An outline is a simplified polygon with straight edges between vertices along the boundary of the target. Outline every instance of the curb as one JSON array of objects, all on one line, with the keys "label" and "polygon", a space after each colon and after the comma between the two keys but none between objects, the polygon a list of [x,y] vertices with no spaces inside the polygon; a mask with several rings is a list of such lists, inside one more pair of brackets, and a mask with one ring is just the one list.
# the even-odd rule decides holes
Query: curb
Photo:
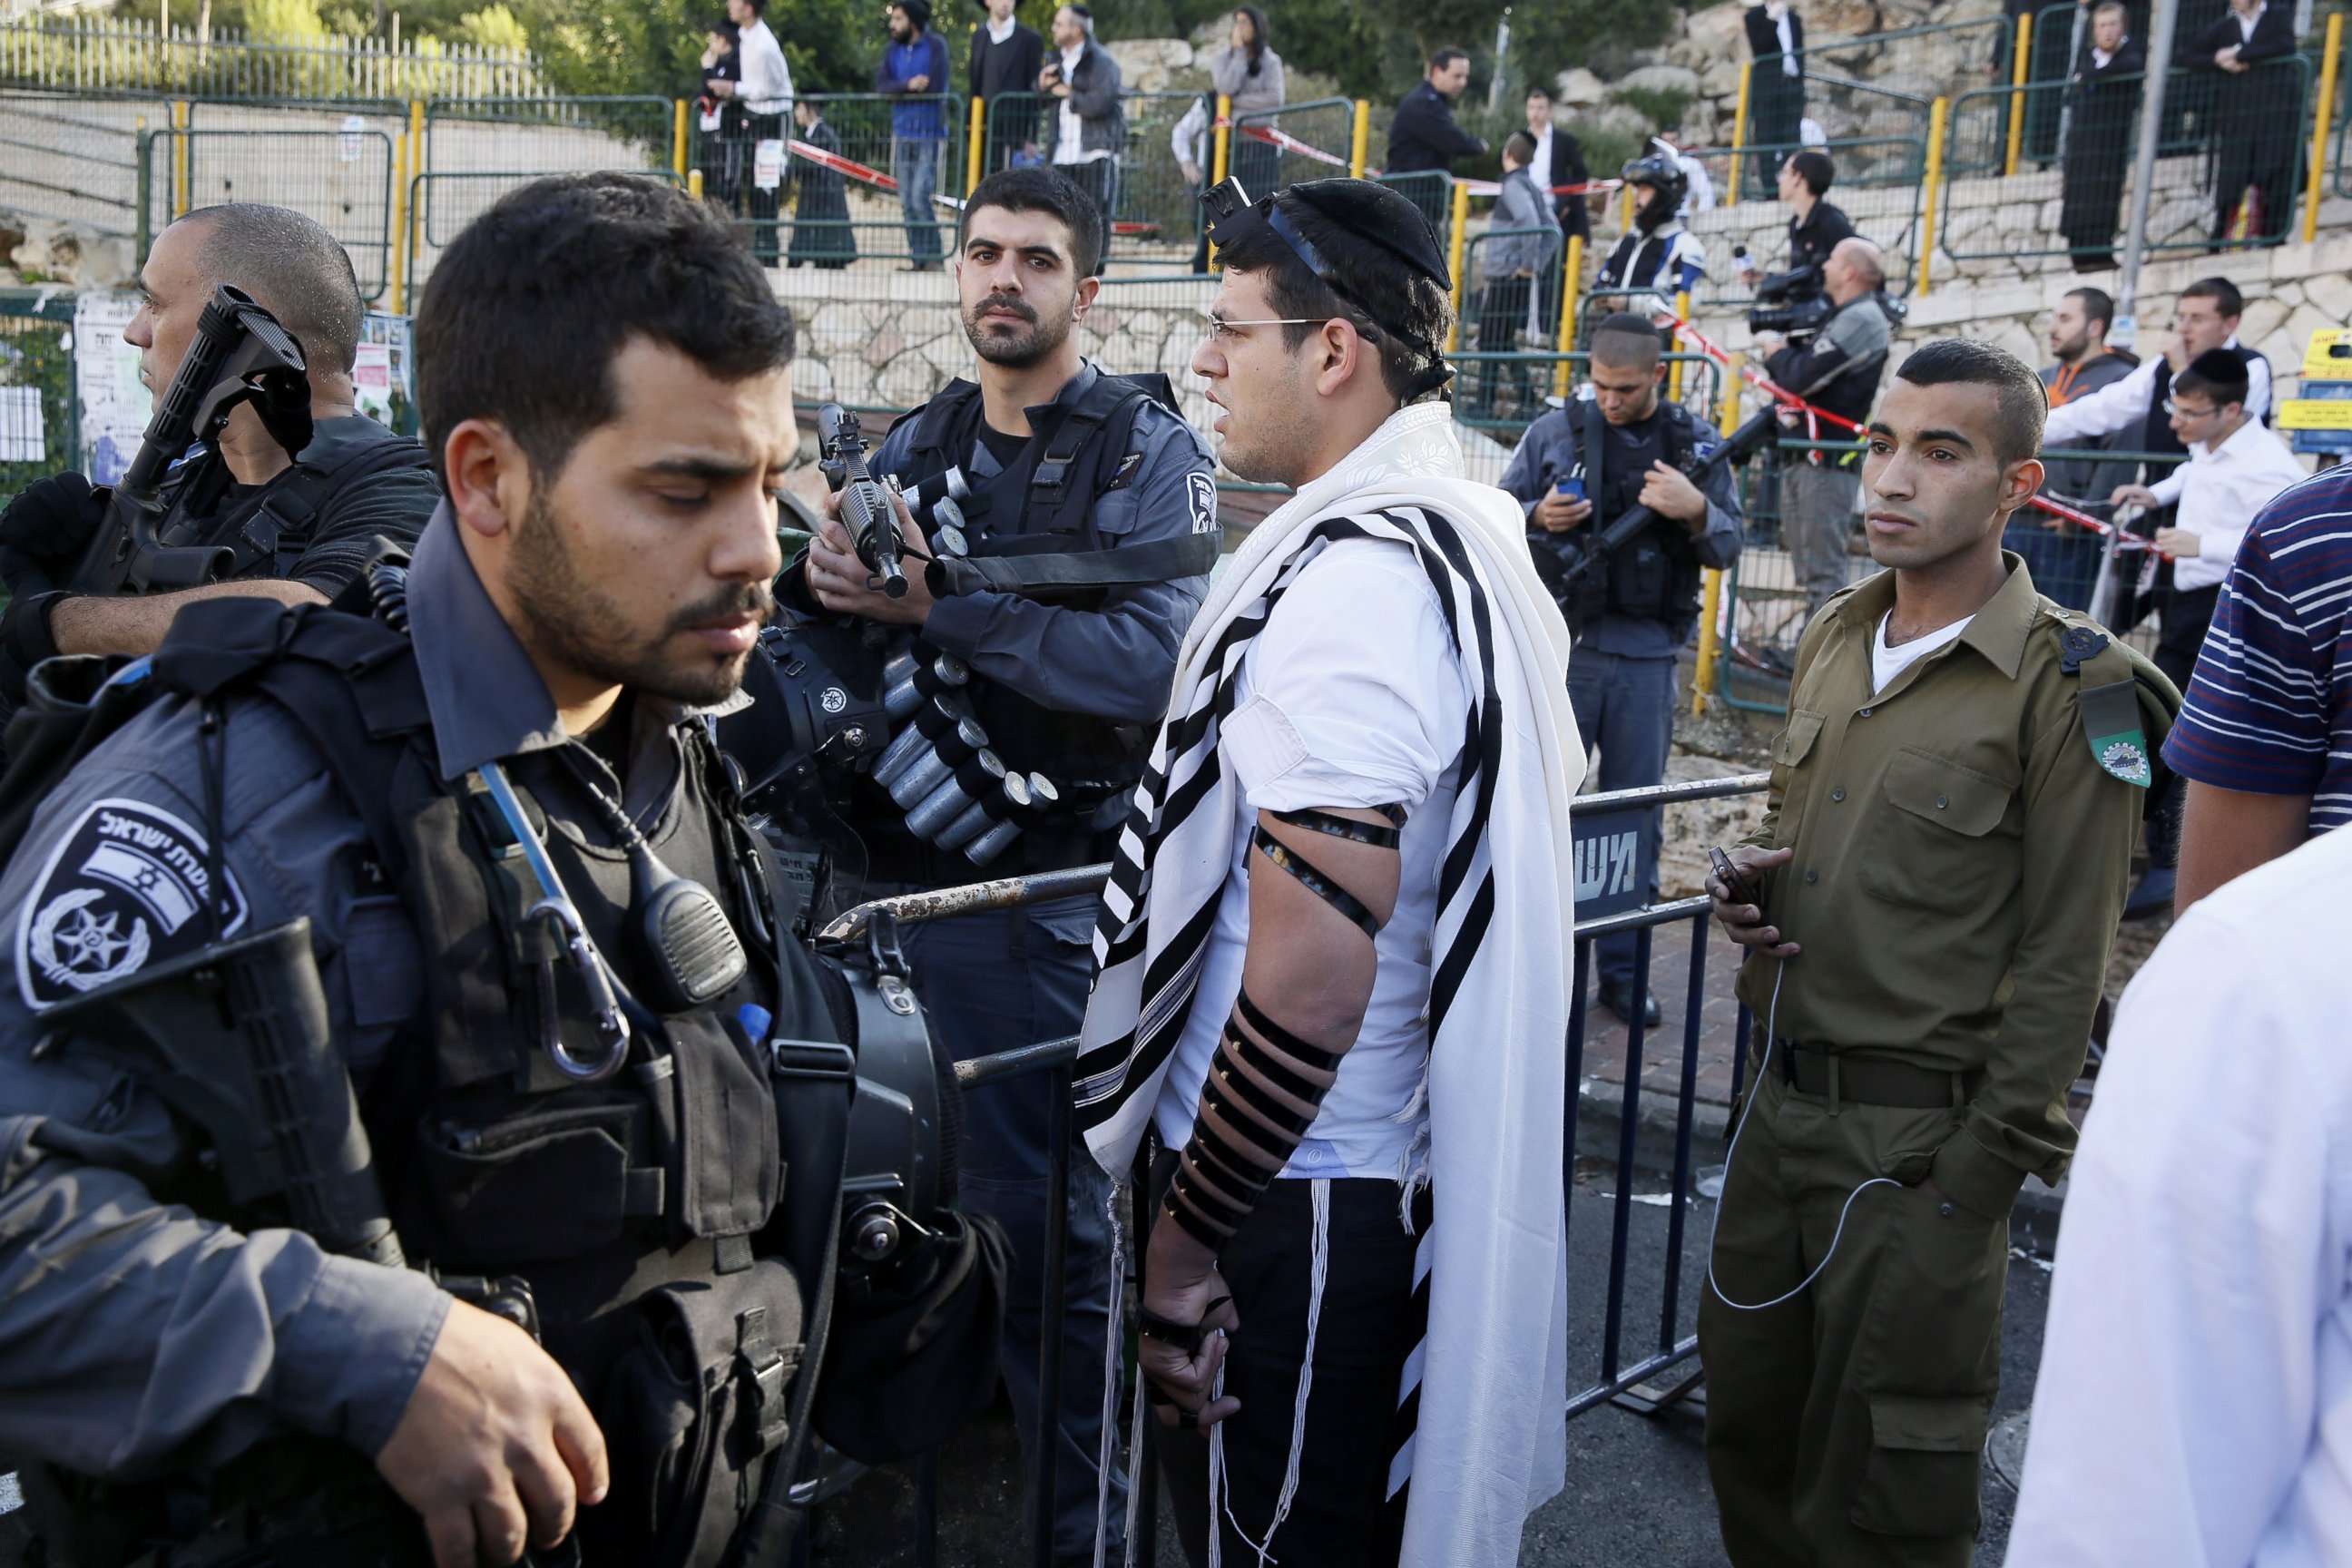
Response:
[{"label": "curb", "polygon": [[[1615,1163],[1621,1144],[1624,1096],[1620,1083],[1588,1079],[1578,1095],[1577,1155]],[[1639,1096],[1633,1163],[1635,1170],[1668,1177],[1673,1171],[1677,1131],[1677,1097],[1669,1091],[1645,1089]],[[2030,1177],[2021,1189],[2011,1217],[2012,1245],[2045,1257],[2054,1254],[2066,1186],[2063,1177],[2053,1188]],[[1699,1100],[1694,1103],[1691,1163],[1694,1171],[1722,1163],[1728,1134],[1728,1106]]]}]

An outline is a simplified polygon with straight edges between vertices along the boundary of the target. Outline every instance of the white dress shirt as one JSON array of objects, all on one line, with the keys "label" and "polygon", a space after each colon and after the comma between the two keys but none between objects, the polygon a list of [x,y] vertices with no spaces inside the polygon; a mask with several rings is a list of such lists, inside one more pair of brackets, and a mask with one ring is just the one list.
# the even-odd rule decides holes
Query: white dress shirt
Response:
[{"label": "white dress shirt", "polygon": [[[2044,448],[2060,447],[2120,431],[2137,432],[2149,412],[2158,369],[2166,363],[2160,355],[2150,355],[2127,375],[2095,392],[2073,399],[2049,413],[2043,435]],[[2267,361],[2259,357],[2247,364],[2250,390],[2244,408],[2258,422],[2271,410],[2272,375]],[[2232,349],[2242,346],[2234,332],[2223,345]]]},{"label": "white dress shirt", "polygon": [[2242,46],[2251,43],[2253,34],[2267,5],[2257,5],[2251,14],[2242,14],[2232,13],[2242,36]]},{"label": "white dress shirt", "polygon": [[1001,44],[1006,41],[1013,34],[1018,24],[1017,16],[1008,15],[1002,22],[991,17],[986,24],[987,34],[992,43]]},{"label": "white dress shirt", "polygon": [[1801,69],[1794,55],[1795,47],[1788,5],[1784,3],[1767,5],[1767,14],[1774,22],[1778,42],[1781,52],[1781,68],[1786,77],[1793,79],[1801,77]]},{"label": "white dress shirt", "polygon": [[788,67],[779,42],[762,17],[740,33],[739,48],[741,61],[738,97],[748,113],[755,115],[789,115],[793,91]]},{"label": "white dress shirt", "polygon": [[2226,578],[2245,533],[2255,514],[2281,491],[2310,476],[2282,438],[2250,416],[2217,447],[2209,449],[2202,442],[2189,443],[2189,459],[2148,488],[2163,504],[2177,506],[2177,525],[2200,536],[2200,551],[2195,557],[2175,558],[2174,585],[2183,592],[2217,585]]},{"label": "white dress shirt", "polygon": [[1234,850],[1194,997],[1153,1118],[1165,1145],[1180,1149],[1190,1136],[1202,1084],[1239,992],[1249,932],[1248,887],[1252,876],[1285,876],[1249,845],[1258,811],[1405,805],[1400,889],[1391,917],[1375,939],[1376,974],[1361,1030],[1284,1176],[1400,1178],[1427,1117],[1426,1106],[1400,1121],[1422,1083],[1429,1055],[1428,1011],[1439,868],[1449,835],[1471,696],[1436,592],[1409,550],[1389,541],[1333,542],[1300,572],[1242,658],[1232,716],[1221,727],[1220,761],[1236,778]]},{"label": "white dress shirt", "polygon": [[2352,831],[2324,835],[2198,902],[2171,931],[2124,996],[2068,1188],[2022,1485],[2007,1554],[2011,1568],[2337,1568],[2352,1560],[2352,968],[2343,955],[2343,891],[2352,875]]}]

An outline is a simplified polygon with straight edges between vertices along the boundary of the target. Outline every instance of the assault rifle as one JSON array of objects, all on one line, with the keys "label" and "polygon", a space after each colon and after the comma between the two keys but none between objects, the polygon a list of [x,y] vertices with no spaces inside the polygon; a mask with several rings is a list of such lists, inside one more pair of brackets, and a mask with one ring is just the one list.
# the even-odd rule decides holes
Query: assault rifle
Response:
[{"label": "assault rifle", "polygon": [[820,468],[832,490],[841,495],[841,518],[859,558],[876,576],[867,584],[892,598],[905,597],[909,588],[899,561],[903,547],[898,515],[888,494],[871,474],[866,460],[866,447],[857,416],[829,402],[819,409]]},{"label": "assault rifle", "polygon": [[333,1040],[306,917],[254,934],[221,942],[58,1005],[41,1020],[49,1032],[36,1054],[60,1041],[131,1074],[206,1140],[213,1172],[230,1203],[242,1210],[274,1210],[331,1252],[395,1267],[403,1262],[344,1058]]},{"label": "assault rifle", "polygon": [[[1575,605],[1604,563],[1660,519],[1657,511],[1638,502],[1598,531],[1587,527],[1559,533],[1530,525],[1528,535],[1541,575],[1564,609]],[[1768,407],[1753,415],[1705,455],[1693,454],[1680,466],[1683,473],[1700,488],[1725,464],[1743,464],[1778,432],[1778,407]]]},{"label": "assault rifle", "polygon": [[291,456],[299,454],[311,439],[310,394],[302,348],[266,310],[236,287],[215,283],[178,373],[157,402],[139,450],[111,494],[107,513],[67,584],[73,592],[107,595],[180,589],[205,584],[225,574],[234,554],[227,547],[173,546],[163,543],[158,531],[166,509],[162,491],[170,469],[194,441],[214,445],[236,406],[250,400],[270,436]]}]

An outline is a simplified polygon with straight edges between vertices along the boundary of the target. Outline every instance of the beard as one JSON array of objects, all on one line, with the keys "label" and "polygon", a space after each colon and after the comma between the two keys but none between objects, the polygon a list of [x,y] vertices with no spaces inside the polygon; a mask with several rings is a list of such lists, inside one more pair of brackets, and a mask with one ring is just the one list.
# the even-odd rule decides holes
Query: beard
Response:
[{"label": "beard", "polygon": [[[989,363],[1014,370],[1030,368],[1060,349],[1068,338],[1071,323],[1066,308],[1053,321],[1043,320],[1038,310],[1024,299],[991,295],[965,313],[963,325],[976,354]],[[1006,335],[998,324],[983,320],[988,311],[1006,309],[1019,314],[1026,329]]]},{"label": "beard", "polygon": [[544,492],[534,494],[515,539],[506,581],[523,623],[517,630],[534,651],[583,675],[688,706],[707,706],[725,700],[739,689],[749,651],[717,660],[706,655],[666,656],[663,650],[676,635],[732,614],[756,613],[764,623],[775,610],[772,589],[764,583],[737,583],[673,612],[653,632],[635,632],[626,609],[583,575]]}]

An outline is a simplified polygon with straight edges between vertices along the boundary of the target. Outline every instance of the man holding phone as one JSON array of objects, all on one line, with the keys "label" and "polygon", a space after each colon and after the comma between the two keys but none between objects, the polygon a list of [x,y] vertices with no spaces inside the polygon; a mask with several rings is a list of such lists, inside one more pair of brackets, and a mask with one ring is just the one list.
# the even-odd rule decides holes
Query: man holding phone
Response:
[{"label": "man holding phone", "polygon": [[[1659,518],[1584,580],[1560,605],[1578,637],[1568,684],[1580,736],[1600,747],[1599,787],[1605,792],[1663,783],[1677,703],[1676,655],[1696,628],[1703,568],[1727,568],[1741,548],[1742,514],[1731,468],[1719,466],[1701,487],[1687,476],[1721,440],[1715,427],[1660,396],[1664,371],[1658,333],[1643,316],[1619,312],[1598,324],[1591,349],[1590,396],[1545,414],[1527,430],[1500,483],[1525,511],[1537,566],[1559,597],[1558,568],[1601,528],[1640,503]],[[1626,933],[1601,939],[1598,947],[1601,1005],[1630,1020],[1638,1007],[1648,1026],[1660,1022],[1660,1009],[1634,973],[1635,938]]]},{"label": "man holding phone", "polygon": [[2154,754],[2179,700],[2155,666],[2036,591],[2022,560],[2000,547],[2004,524],[2040,488],[2044,393],[2030,367],[1989,344],[1942,340],[1906,357],[1868,427],[1862,472],[1870,552],[1885,570],[1835,595],[1802,637],[1760,829],[1718,862],[1708,889],[1727,935],[1748,950],[1738,994],[1761,1024],[1752,1084],[1736,1121],[1697,1330],[1710,1392],[1705,1440],[1727,1554],[1737,1568],[1803,1562],[1965,1568],[1979,1525],[1979,1458],[1998,1384],[2009,1212],[2026,1175],[2059,1180],[2075,1142],[2065,1108],[2099,1000]]}]

